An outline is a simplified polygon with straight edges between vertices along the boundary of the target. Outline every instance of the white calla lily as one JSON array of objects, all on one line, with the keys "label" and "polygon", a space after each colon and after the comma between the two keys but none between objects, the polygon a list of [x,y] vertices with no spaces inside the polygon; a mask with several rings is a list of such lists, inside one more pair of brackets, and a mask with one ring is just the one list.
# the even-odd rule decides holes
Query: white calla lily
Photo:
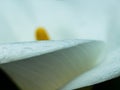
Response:
[{"label": "white calla lily", "polygon": [[[115,16],[120,14],[119,9],[119,1],[115,0],[99,0],[69,0],[71,1],[65,0],[36,0],[32,1],[26,0],[7,0],[5,1],[0,1],[0,14],[1,12],[0,19],[0,27],[1,31],[0,32],[0,42],[20,42],[18,43],[9,43],[0,45],[0,66],[13,80],[22,90],[70,90],[87,86],[93,85],[118,76],[120,75],[120,70],[119,72],[120,66],[115,64],[119,62],[119,50],[117,51],[119,47],[119,42],[118,38],[120,33],[119,32],[119,16]],[[45,27],[52,41],[41,41],[39,42],[35,41],[34,35],[35,29],[40,26]],[[69,38],[71,40],[65,40]],[[100,73],[104,71],[106,73]],[[116,62],[112,61],[115,60]],[[112,30],[115,29],[115,31]],[[2,34],[5,33],[5,35]]]},{"label": "white calla lily", "polygon": [[[64,41],[55,41],[39,42],[27,43],[23,44],[19,44],[3,45],[3,48],[1,45],[1,51],[4,51],[3,57],[1,58],[5,57],[3,60],[5,61],[1,63],[3,63],[8,62],[13,60],[17,60],[17,61],[12,63],[2,64],[1,66],[11,77],[21,88],[23,90],[38,90],[36,89],[45,90],[55,90],[59,89],[65,85],[76,77],[80,75],[84,72],[97,65],[98,59],[100,53],[103,48],[103,44],[102,42],[79,40],[66,40]],[[11,52],[12,53],[8,55],[9,52]],[[21,61],[18,62],[18,60],[19,60]],[[3,49],[6,48],[6,50]],[[10,47],[12,46],[13,48]],[[29,59],[24,59],[27,58]]]}]

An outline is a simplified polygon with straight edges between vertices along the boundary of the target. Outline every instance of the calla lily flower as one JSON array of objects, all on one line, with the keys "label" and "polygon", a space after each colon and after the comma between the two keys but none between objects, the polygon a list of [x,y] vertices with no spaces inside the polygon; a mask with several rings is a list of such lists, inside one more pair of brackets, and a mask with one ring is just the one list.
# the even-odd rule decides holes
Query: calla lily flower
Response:
[{"label": "calla lily flower", "polygon": [[[119,24],[120,19],[119,14],[120,16],[119,7],[119,1],[117,0],[68,0],[36,0],[32,1],[26,0],[5,0],[0,2],[0,40],[1,44],[0,45],[0,68],[2,68],[18,86],[22,90],[71,90],[88,86],[96,84],[119,76],[120,74],[120,67],[119,62],[120,64],[119,46],[120,44],[118,39],[120,34],[119,29],[120,29]],[[35,30],[42,29],[38,27],[44,27],[49,35],[50,40],[40,41],[36,41],[34,36]]]}]

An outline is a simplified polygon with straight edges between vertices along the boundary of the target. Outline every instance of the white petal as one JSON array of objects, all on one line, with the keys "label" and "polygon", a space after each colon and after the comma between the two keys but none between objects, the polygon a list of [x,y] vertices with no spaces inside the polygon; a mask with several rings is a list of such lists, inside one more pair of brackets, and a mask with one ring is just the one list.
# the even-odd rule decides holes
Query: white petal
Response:
[{"label": "white petal", "polygon": [[77,88],[88,86],[103,82],[107,80],[113,79],[114,78],[120,76],[120,47],[119,49],[114,51],[114,52],[109,53],[103,62],[99,65],[93,68],[87,72],[83,73],[82,75],[77,77],[71,82],[65,86],[62,90],[71,90]]},{"label": "white petal", "polygon": [[34,40],[34,34],[35,30],[38,26],[42,26],[45,27],[49,34],[51,39],[54,40],[73,39],[84,39],[101,40],[105,40],[106,38],[106,30],[108,29],[109,19],[109,15],[107,14],[109,3],[105,2],[105,4],[104,5],[102,1],[97,0],[88,1],[90,0],[73,0],[69,1],[65,0],[51,0],[53,1],[48,0],[42,1],[44,0],[32,0],[34,1],[26,0],[17,1],[15,0],[9,0],[5,1],[0,1],[0,7],[1,7],[0,11],[9,24],[11,28],[11,30],[14,34],[18,41],[29,41]]},{"label": "white petal", "polygon": [[3,16],[0,12],[0,43],[6,42],[10,42],[17,41],[15,36],[11,29],[11,27],[4,16],[4,14]]},{"label": "white petal", "polygon": [[51,52],[58,50],[67,48],[78,45],[82,43],[91,42],[90,40],[71,40],[55,41],[50,41],[49,39],[49,41],[31,42],[17,43],[1,44],[0,45],[0,63],[7,63],[12,61],[24,59],[29,57],[33,57],[33,56],[45,54]]},{"label": "white petal", "polygon": [[[24,59],[20,61],[4,64],[1,65],[2,69],[4,69],[10,76],[22,89],[23,90],[51,90],[57,90],[61,88],[65,85],[84,72],[95,66],[98,62],[99,60],[98,58],[100,54],[103,49],[104,45],[100,40],[100,42],[98,41],[74,40],[70,41],[72,40],[65,41],[49,41],[37,43],[28,43],[35,47],[36,45],[36,51],[32,50],[33,52],[37,52],[36,53],[32,53],[30,50],[30,53],[28,54],[29,50],[25,50],[22,52],[21,53],[27,53],[31,58],[25,59]],[[49,53],[46,52],[45,53],[47,54],[41,55],[41,53],[37,51],[39,51],[43,52],[45,51],[40,51],[43,49],[41,48],[45,49],[45,47],[40,47],[42,46],[40,45],[46,46],[47,44],[47,47]],[[25,44],[22,45],[30,46],[27,43]],[[31,57],[31,55],[31,54],[35,55],[37,56]],[[49,51],[52,51],[51,54]],[[18,53],[19,56],[21,54],[19,53]],[[56,50],[54,49],[55,47],[56,49]]]},{"label": "white petal", "polygon": [[[5,1],[0,1],[0,9],[1,7],[0,12],[4,17],[2,18],[6,18],[5,19],[8,24],[8,25],[5,26],[8,27],[9,24],[10,28],[11,29],[3,29],[5,30],[13,33],[15,37],[17,40],[18,41],[30,41],[34,40],[34,31],[36,27],[35,27],[33,19],[31,18],[34,18],[30,16],[28,12],[26,13],[25,9],[22,7],[25,7],[25,5],[21,3],[24,3],[24,0],[23,2],[14,0],[9,0]],[[3,33],[3,37],[5,35],[7,37],[5,34],[7,33]],[[27,9],[27,6],[26,7]]]},{"label": "white petal", "polygon": [[120,39],[119,41],[120,35],[120,9],[119,11],[120,7],[120,2],[118,1],[115,5],[111,11],[111,12],[108,13],[111,14],[108,28],[108,36],[107,40],[108,38],[108,43],[109,49],[113,51],[118,48],[120,47]]}]

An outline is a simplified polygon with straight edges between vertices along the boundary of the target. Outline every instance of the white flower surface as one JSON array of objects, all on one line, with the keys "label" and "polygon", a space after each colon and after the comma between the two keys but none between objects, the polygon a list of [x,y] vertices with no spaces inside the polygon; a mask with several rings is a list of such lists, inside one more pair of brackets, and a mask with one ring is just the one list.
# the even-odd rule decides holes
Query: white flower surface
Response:
[{"label": "white flower surface", "polygon": [[[0,66],[12,79],[22,90],[72,90],[74,89],[92,85],[120,76],[120,42],[119,38],[120,38],[120,4],[120,0],[30,0],[0,0],[0,40],[1,44],[0,45]],[[47,41],[35,41],[34,33],[37,27],[45,27],[49,35],[51,40]]]}]

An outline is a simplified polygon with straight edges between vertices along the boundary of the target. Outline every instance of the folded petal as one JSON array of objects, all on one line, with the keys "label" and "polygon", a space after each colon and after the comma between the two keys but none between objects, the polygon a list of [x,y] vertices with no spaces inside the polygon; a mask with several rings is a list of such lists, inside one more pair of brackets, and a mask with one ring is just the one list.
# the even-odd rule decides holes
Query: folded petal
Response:
[{"label": "folded petal", "polygon": [[[8,54],[12,54],[7,56],[12,57],[16,56],[14,57],[16,58],[11,58],[10,60],[6,59],[6,62],[10,61],[13,59],[15,62],[1,64],[1,68],[7,72],[10,76],[18,85],[23,90],[56,90],[60,89],[70,82],[74,79],[98,64],[101,51],[103,51],[104,47],[104,43],[100,41],[82,40],[65,40],[63,41],[49,41],[37,42],[16,44],[17,45],[18,45],[17,49],[12,50],[11,49],[12,53],[7,53]],[[33,48],[31,50],[27,49],[24,49],[25,46],[29,48]],[[14,46],[11,48],[16,48],[14,45],[14,44],[8,45],[10,46]],[[19,60],[20,61],[15,61],[15,60]],[[13,54],[13,51],[14,52],[16,53]],[[23,55],[21,54],[24,53]],[[20,54],[19,52],[20,50]]]},{"label": "folded petal", "polygon": [[101,64],[98,65],[87,72],[84,73],[80,76],[76,77],[73,81],[68,84],[63,88],[61,89],[64,90],[71,90],[77,88],[88,86],[103,82],[117,77],[120,76],[120,47],[119,49],[109,53]]}]

